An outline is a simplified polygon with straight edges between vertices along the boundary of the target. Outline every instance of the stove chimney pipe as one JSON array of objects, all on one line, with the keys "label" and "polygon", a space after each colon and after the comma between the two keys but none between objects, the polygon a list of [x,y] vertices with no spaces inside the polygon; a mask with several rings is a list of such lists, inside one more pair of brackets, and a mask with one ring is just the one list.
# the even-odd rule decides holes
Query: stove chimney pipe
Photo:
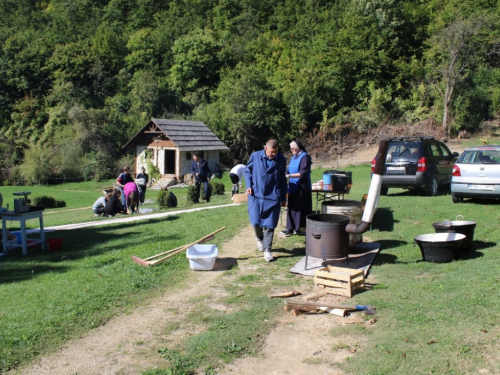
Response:
[{"label": "stove chimney pipe", "polygon": [[360,234],[367,231],[373,218],[374,212],[377,206],[382,182],[382,175],[384,171],[385,163],[387,155],[389,140],[381,140],[379,146],[375,168],[372,177],[369,189],[366,203],[362,218],[362,222],[358,225],[354,224],[348,224],[346,227],[346,232],[356,234]]}]

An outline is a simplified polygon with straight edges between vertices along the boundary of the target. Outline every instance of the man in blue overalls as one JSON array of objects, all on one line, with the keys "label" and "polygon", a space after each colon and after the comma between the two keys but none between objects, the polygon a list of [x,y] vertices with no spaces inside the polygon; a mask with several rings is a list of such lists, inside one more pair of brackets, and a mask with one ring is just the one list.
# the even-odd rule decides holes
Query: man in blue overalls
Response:
[{"label": "man in blue overalls", "polygon": [[279,220],[281,207],[286,207],[287,182],[286,175],[286,160],[284,156],[278,152],[278,144],[276,140],[269,140],[262,151],[257,151],[251,154],[250,158],[246,166],[245,176],[248,198],[248,211],[251,224],[252,223],[257,240],[257,246],[259,251],[263,251],[265,260],[269,262],[274,259],[271,252],[274,232]]}]

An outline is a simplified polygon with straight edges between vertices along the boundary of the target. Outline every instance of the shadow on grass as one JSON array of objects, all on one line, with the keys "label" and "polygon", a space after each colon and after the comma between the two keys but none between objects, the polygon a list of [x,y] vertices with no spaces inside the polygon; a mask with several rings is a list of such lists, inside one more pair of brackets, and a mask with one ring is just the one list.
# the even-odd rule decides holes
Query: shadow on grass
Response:
[{"label": "shadow on grass", "polygon": [[279,258],[288,258],[301,257],[306,255],[305,251],[305,247],[298,247],[290,250],[285,248],[280,248],[272,249],[273,253],[278,253],[283,254],[285,255],[279,255],[274,257]]},{"label": "shadow on grass", "polygon": [[[421,197],[424,196],[429,196],[428,192],[424,190],[420,189],[411,189],[395,192],[397,193],[391,193],[391,189],[389,189],[389,193],[386,195],[388,196],[405,197],[417,196]],[[451,200],[451,194],[450,185],[443,185],[441,186],[440,186],[438,191],[437,196],[445,196],[449,195]]]},{"label": "shadow on grass", "polygon": [[[144,225],[144,222],[121,223],[117,222],[117,224],[51,232],[46,233],[46,238],[62,238],[62,250],[57,252],[42,251],[39,245],[28,249],[28,256],[23,256],[20,248],[15,249],[1,259],[0,283],[7,283],[28,280],[37,275],[49,272],[66,272],[72,267],[57,265],[58,263],[101,255],[111,252],[116,252],[117,256],[110,259],[102,259],[101,265],[112,264],[121,260],[121,248],[117,248],[116,243],[124,244],[124,239],[127,247],[144,247],[144,244],[153,241],[158,243],[158,234],[151,234],[151,238],[145,237],[143,231],[136,230],[138,225]],[[166,233],[160,237],[162,241],[169,241],[182,240],[185,236],[181,233]],[[174,216],[165,218],[152,219],[147,221],[147,226],[174,220],[179,217]]]},{"label": "shadow on grass", "polygon": [[480,250],[485,249],[492,248],[497,246],[497,243],[493,242],[487,242],[474,240],[473,243],[474,250]]},{"label": "shadow on grass", "polygon": [[388,253],[384,252],[392,248],[395,248],[406,245],[408,243],[406,241],[394,240],[377,240],[381,245],[381,251],[378,253],[373,262],[373,265],[390,264],[397,264],[395,263],[401,264],[402,262],[397,261],[398,257],[393,254]]},{"label": "shadow on grass", "polygon": [[393,211],[389,208],[381,207],[378,208],[373,217],[371,228],[375,230],[378,230],[382,232],[392,232],[394,229],[394,225],[395,219],[394,221]]},{"label": "shadow on grass", "polygon": [[42,274],[48,273],[52,273],[56,272],[61,273],[65,272],[70,268],[53,265],[46,264],[42,265],[24,264],[16,264],[15,268],[9,267],[4,267],[0,273],[0,284],[5,284],[18,282],[23,281],[37,277]]},{"label": "shadow on grass", "polygon": [[496,199],[489,199],[471,198],[464,198],[464,202],[463,200],[460,204],[464,204],[483,205],[492,205],[490,206],[500,205],[500,200]]}]

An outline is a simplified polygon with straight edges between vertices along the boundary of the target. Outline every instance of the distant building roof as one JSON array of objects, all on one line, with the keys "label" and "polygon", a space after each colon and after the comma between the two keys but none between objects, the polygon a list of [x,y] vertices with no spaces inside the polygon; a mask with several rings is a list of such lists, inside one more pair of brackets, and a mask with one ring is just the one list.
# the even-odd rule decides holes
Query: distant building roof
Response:
[{"label": "distant building roof", "polygon": [[123,148],[129,148],[135,145],[141,135],[147,133],[151,134],[151,137],[160,135],[164,135],[169,139],[182,151],[194,151],[217,150],[228,150],[228,148],[203,122],[197,121],[192,121],[168,119],[158,119],[152,118],[143,128],[132,137]]}]

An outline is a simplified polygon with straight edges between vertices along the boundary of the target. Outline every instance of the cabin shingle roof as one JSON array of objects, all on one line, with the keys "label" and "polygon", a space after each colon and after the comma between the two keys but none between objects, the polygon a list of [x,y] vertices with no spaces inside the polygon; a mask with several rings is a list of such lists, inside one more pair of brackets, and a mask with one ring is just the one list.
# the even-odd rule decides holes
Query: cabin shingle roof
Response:
[{"label": "cabin shingle roof", "polygon": [[227,150],[227,147],[203,122],[195,121],[175,120],[165,119],[151,119],[176,145],[181,151],[192,151],[215,150]]},{"label": "cabin shingle roof", "polygon": [[228,148],[203,122],[197,121],[178,120],[170,119],[157,119],[153,118],[123,147],[126,148],[131,147],[138,136],[153,124],[166,136],[182,151],[194,151],[217,150],[228,150]]}]

